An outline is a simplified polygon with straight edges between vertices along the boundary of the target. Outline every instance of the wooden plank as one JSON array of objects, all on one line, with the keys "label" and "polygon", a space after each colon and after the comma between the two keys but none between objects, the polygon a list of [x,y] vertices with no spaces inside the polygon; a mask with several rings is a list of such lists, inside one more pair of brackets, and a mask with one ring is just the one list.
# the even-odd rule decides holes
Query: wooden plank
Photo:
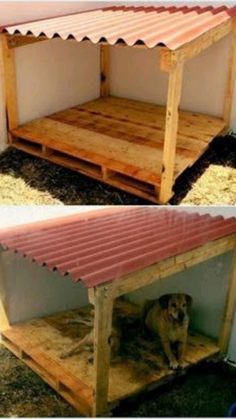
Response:
[{"label": "wooden plank", "polygon": [[[17,92],[17,88],[15,66],[15,59],[14,50],[9,48],[6,35],[1,34],[0,39],[2,48],[4,71],[4,80],[5,100],[7,120],[7,125],[8,131],[12,130],[18,126],[18,115]],[[9,142],[11,142],[11,135],[9,132]]]},{"label": "wooden plank", "polygon": [[100,92],[100,96],[103,97],[109,96],[110,88],[110,54],[109,45],[100,45],[100,69],[101,77]]},{"label": "wooden plank", "polygon": [[235,235],[214,241],[190,251],[175,257],[171,257],[164,261],[157,263],[138,271],[124,276],[120,278],[113,284],[114,290],[114,296],[118,297],[122,295],[136,290],[148,285],[150,285],[155,282],[170,275],[180,272],[206,260],[231,250],[235,245]]},{"label": "wooden plank", "polygon": [[224,120],[228,128],[230,125],[231,111],[232,107],[233,95],[236,77],[236,25],[236,21],[235,21],[231,36],[231,42],[229,56],[228,71],[226,87],[224,105]]},{"label": "wooden plank", "polygon": [[[151,125],[133,121],[120,116],[120,118],[115,110],[111,118],[111,112],[109,109],[109,114],[104,112],[93,112],[85,109],[74,108],[63,111],[51,116],[50,119],[56,120],[76,127],[88,129],[97,133],[106,134],[113,138],[121,138],[129,142],[146,145],[149,147],[162,149],[164,140],[164,128],[165,124],[164,117],[159,119],[156,124]],[[178,158],[178,154],[188,157],[195,158],[198,152],[208,145],[213,135],[202,132],[197,135],[194,126],[191,126],[190,123],[186,123],[183,132],[180,125],[178,135],[177,156]],[[222,125],[221,123],[220,130]]]},{"label": "wooden plank", "polygon": [[[133,168],[128,167],[129,171],[131,168],[131,179],[127,173],[127,166],[117,162],[109,162],[109,165],[112,165],[112,169],[106,178],[102,177],[101,176],[96,168],[92,167],[87,163],[88,159],[87,153],[84,161],[70,156],[71,155],[58,155],[57,152],[47,155],[48,156],[43,155],[41,151],[35,148],[33,143],[24,144],[26,143],[19,140],[14,140],[13,147],[49,161],[79,172],[99,181],[116,187],[120,189],[138,196],[141,198],[148,200],[154,203],[157,203],[156,195],[153,188],[147,183],[143,183],[136,179],[139,172],[135,172]],[[84,155],[81,153],[80,157]],[[113,174],[110,173],[114,170]],[[89,157],[91,157],[90,153]]]},{"label": "wooden plank", "polygon": [[[161,175],[165,122],[165,107],[121,98],[105,97],[79,106],[56,113],[46,118],[39,119],[25,124],[11,131],[14,137],[19,137],[14,142],[15,147],[81,172],[109,184],[157,203],[161,181]],[[173,181],[188,167],[189,167],[200,157],[214,137],[223,129],[225,123],[222,119],[191,112],[180,111],[179,127],[177,137],[176,157],[174,166]]]},{"label": "wooden plank", "polygon": [[174,178],[174,172],[176,153],[176,146],[178,126],[178,110],[181,94],[182,85],[183,69],[183,63],[178,63],[174,69],[169,73],[169,78],[168,93],[166,113],[165,136],[163,154],[162,163],[162,167],[161,182],[159,199],[160,203],[164,203],[168,202],[172,193],[172,189]]},{"label": "wooden plank", "polygon": [[94,390],[94,397],[93,416],[100,416],[106,413],[108,409],[109,374],[110,362],[110,345],[109,338],[111,335],[113,308],[113,303],[112,286],[106,286],[104,287],[99,287],[95,288],[95,303],[94,332],[94,371],[95,375]]},{"label": "wooden plank", "polygon": [[235,310],[236,296],[236,247],[234,247],[234,251],[233,255],[231,271],[229,281],[226,299],[224,312],[220,334],[219,339],[219,346],[222,353],[226,353],[227,351],[229,341],[232,329],[233,318]]},{"label": "wooden plank", "polygon": [[[4,331],[4,337],[3,344],[19,357],[24,354],[22,361],[35,371],[59,393],[82,413],[91,416],[93,403],[91,392],[94,379],[94,366],[87,360],[92,354],[85,350],[67,359],[60,359],[60,354],[63,350],[72,348],[78,340],[79,336],[84,335],[85,331],[81,323],[76,322],[83,316],[91,315],[91,306],[79,309],[54,314],[45,318],[37,319],[13,326],[8,330]],[[146,363],[147,374],[138,374],[140,366],[137,358],[133,360],[121,360],[110,364],[109,407],[125,398],[153,388],[179,376],[179,372],[175,372],[169,369],[165,359],[154,343],[155,347],[147,347],[142,362]],[[186,355],[187,366],[183,371],[187,371],[189,367],[218,353],[219,349],[215,341],[205,336],[190,332],[189,336]],[[115,308],[119,305],[119,312],[131,316],[137,312],[137,307],[127,301],[115,301]],[[157,366],[156,370],[148,364],[150,357]]]},{"label": "wooden plank", "polygon": [[[156,175],[146,168],[147,164],[143,163],[141,167],[135,164],[135,160],[131,165],[131,160],[133,149],[130,145],[129,149],[129,153],[120,160],[118,158],[122,151],[118,149],[118,156],[116,152],[120,142],[111,144],[106,136],[94,135],[87,130],[79,131],[77,129],[67,128],[67,124],[53,123],[49,120],[43,119],[34,123],[30,123],[11,131],[15,137],[22,138],[39,144],[43,144],[49,148],[76,157],[83,159],[108,168],[115,171],[126,174],[137,179],[156,184],[160,182],[160,177]],[[100,139],[104,146],[104,153],[102,155],[102,144],[98,143]],[[139,159],[141,158],[142,148],[138,152]],[[124,140],[122,150],[127,149]],[[92,147],[92,142],[96,146]],[[105,146],[109,143],[109,148]]]},{"label": "wooden plank", "polygon": [[48,38],[44,36],[37,37],[30,35],[25,36],[17,34],[11,35],[8,34],[7,37],[8,41],[8,45],[9,49],[16,48],[30,44],[48,40]]},{"label": "wooden plank", "polygon": [[[112,138],[107,135],[98,133],[82,128],[78,128],[47,118],[43,118],[26,124],[18,128],[11,131],[14,136],[28,139],[53,149],[74,155],[81,156],[81,150],[88,154],[93,153],[97,155],[100,163],[104,158],[111,161],[117,161],[123,164],[132,166],[147,173],[159,175],[156,169],[158,165],[158,156],[161,157],[160,149],[155,150],[145,145],[129,143],[121,138]],[[146,158],[143,159],[144,154]]]},{"label": "wooden plank", "polygon": [[13,333],[11,328],[9,331],[5,331],[3,338],[3,345],[11,351],[43,379],[50,386],[82,414],[90,417],[92,413],[92,390],[87,388],[87,386],[83,383],[78,382],[75,378],[72,373],[64,369],[59,363],[48,357],[43,351],[35,349],[30,349],[30,343],[27,336],[22,336],[19,332],[15,338]]},{"label": "wooden plank", "polygon": [[[95,115],[100,114],[104,116],[110,117],[114,120],[125,121],[136,124],[136,129],[142,126],[164,131],[165,123],[165,117],[166,109],[164,106],[160,106],[144,102],[121,98],[113,97],[108,97],[89,102],[83,105],[79,105],[77,109],[95,113]],[[212,137],[216,135],[224,126],[224,121],[220,118],[194,112],[180,110],[180,117],[179,134],[192,138],[208,141],[209,136]]]},{"label": "wooden plank", "polygon": [[10,327],[9,315],[8,311],[7,302],[7,294],[6,285],[4,277],[3,264],[2,257],[3,251],[0,250],[0,333],[4,331],[6,329]]}]

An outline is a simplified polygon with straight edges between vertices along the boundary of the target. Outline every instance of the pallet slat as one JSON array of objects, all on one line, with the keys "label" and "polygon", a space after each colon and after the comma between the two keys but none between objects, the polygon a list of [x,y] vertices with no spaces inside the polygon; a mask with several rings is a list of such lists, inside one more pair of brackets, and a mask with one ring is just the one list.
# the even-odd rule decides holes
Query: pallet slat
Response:
[{"label": "pallet slat", "polygon": [[[81,172],[94,178],[156,203],[158,203],[161,178],[165,121],[165,107],[121,98],[103,97],[85,104],[59,112],[48,117],[32,121],[10,131],[14,137],[13,146],[30,153]],[[174,171],[174,179],[195,162],[207,148],[212,139],[223,130],[225,124],[222,119],[196,113],[180,111],[180,120],[177,138],[177,148]]]},{"label": "pallet slat", "polygon": [[[92,363],[87,361],[91,353],[86,351],[65,359],[60,358],[61,353],[72,348],[78,340],[87,331],[76,321],[82,314],[88,316],[92,306],[86,308],[58,313],[44,318],[34,319],[25,323],[12,326],[3,332],[3,344],[38,374],[63,397],[83,414],[91,415],[93,404],[94,371]],[[109,407],[123,399],[162,384],[179,374],[169,369],[163,356],[159,352],[151,357],[160,367],[148,375],[137,374],[139,365],[132,361],[132,363],[122,360],[110,365],[109,386]],[[219,351],[217,344],[210,338],[192,332],[189,336],[186,357],[188,367],[205,359],[216,355]],[[126,301],[120,303],[120,309],[126,313],[137,313],[137,308]]]}]

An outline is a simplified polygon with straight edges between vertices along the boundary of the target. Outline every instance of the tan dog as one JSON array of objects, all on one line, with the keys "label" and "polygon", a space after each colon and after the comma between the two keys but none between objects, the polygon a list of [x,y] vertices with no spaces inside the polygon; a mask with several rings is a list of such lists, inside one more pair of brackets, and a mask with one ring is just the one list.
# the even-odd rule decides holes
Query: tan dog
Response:
[{"label": "tan dog", "polygon": [[[184,361],[185,352],[187,340],[189,321],[189,315],[192,299],[190,296],[183,294],[167,294],[154,301],[148,301],[145,306],[144,317],[144,321],[147,328],[156,335],[160,337],[161,342],[164,352],[168,359],[170,368],[175,369],[179,367],[183,367],[186,365]],[[172,347],[174,343],[176,346],[176,355],[174,352]]]}]

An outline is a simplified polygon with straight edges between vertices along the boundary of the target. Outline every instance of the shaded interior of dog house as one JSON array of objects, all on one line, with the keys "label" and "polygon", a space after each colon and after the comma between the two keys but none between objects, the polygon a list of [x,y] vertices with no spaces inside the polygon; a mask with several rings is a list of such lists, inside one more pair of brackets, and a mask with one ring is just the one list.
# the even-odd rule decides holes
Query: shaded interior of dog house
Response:
[{"label": "shaded interior of dog house", "polygon": [[[87,217],[85,215],[69,216],[63,219],[55,219],[49,222],[41,222],[0,233],[0,242],[3,249],[13,251],[41,266],[45,266],[51,270],[56,270],[62,275],[67,275],[67,280],[80,281],[89,289],[114,282],[119,284],[119,280],[132,274],[159,262],[161,263],[174,257],[175,263],[188,252],[210,243],[218,243],[219,238],[225,240],[220,244],[220,252],[231,250],[235,244],[236,219],[186,213],[186,212],[161,209],[141,208],[112,209],[110,213]],[[89,353],[84,351],[62,360],[60,355],[65,349],[70,350],[74,345],[88,330],[76,322],[80,318],[91,316],[91,307],[81,309],[65,312],[15,325],[11,325],[3,331],[3,343],[14,353],[21,358],[46,381],[81,412],[88,415],[92,415],[94,375],[93,364],[89,362]],[[113,406],[120,400],[168,379],[176,374],[169,369],[163,355],[156,353],[152,346],[147,358],[147,365],[152,359],[152,365],[159,365],[147,374],[136,374],[139,369],[139,362],[123,358],[118,362],[110,365],[110,384],[108,397],[109,407]],[[217,354],[221,350],[215,340],[192,332],[189,337],[186,359],[189,366]],[[117,301],[118,307],[123,316],[128,315],[135,318],[138,308],[130,303]],[[218,248],[210,254],[214,256]]]},{"label": "shaded interior of dog house", "polygon": [[[180,110],[174,166],[173,168],[170,148],[175,149],[175,131],[170,132],[169,144],[163,154],[163,148],[168,129],[166,123],[166,107],[109,96],[109,53],[108,46],[121,45],[135,47],[158,48],[163,51],[180,52],[182,61],[190,58],[232,31],[236,8],[218,7],[142,7],[127,7],[121,6],[102,9],[54,18],[9,26],[3,30],[9,35],[9,47],[12,48],[36,41],[58,37],[64,40],[74,39],[79,42],[101,43],[101,97],[88,103],[70,108],[61,112],[20,125],[16,120],[16,110],[14,110],[14,123],[10,124],[11,138],[14,147],[84,173],[90,176],[155,202],[166,202],[170,198],[174,181],[185,169],[193,164],[207,148],[212,139],[223,131],[228,125],[227,118],[206,115]],[[172,70],[172,63],[166,63],[164,56],[160,66],[168,65],[168,73]],[[171,171],[166,175],[169,180],[163,180],[163,171]],[[226,94],[230,95],[230,79]],[[180,88],[174,81],[173,90]],[[174,127],[176,118],[172,114]],[[230,107],[228,98],[226,107]]]}]

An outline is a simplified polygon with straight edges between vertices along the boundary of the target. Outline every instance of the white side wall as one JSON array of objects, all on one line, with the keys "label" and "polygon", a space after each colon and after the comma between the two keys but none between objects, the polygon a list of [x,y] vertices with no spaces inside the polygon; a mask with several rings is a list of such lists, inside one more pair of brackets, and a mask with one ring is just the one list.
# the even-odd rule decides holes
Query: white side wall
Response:
[{"label": "white side wall", "polygon": [[57,312],[71,309],[88,304],[88,298],[87,289],[80,283],[75,283],[67,277],[63,277],[55,272],[51,272],[44,267],[40,267],[34,263],[20,257],[13,253],[8,251],[3,253],[2,257],[3,263],[3,270],[7,295],[6,303],[9,311],[9,319],[12,324],[33,318],[43,316]]},{"label": "white side wall", "polygon": [[[168,74],[159,70],[159,56],[157,50],[132,49],[132,48],[117,47],[111,49],[111,93],[118,96],[162,104],[166,104]],[[223,111],[223,102],[226,77],[227,62],[229,47],[229,36],[185,64],[184,77],[181,104],[182,108],[221,116]],[[235,107],[232,122],[236,130],[236,91],[235,94]]]},{"label": "white side wall", "polygon": [[79,44],[74,41],[68,42],[60,40],[51,40],[16,49],[17,75],[19,114],[19,122],[23,123],[36,118],[91,100],[99,96],[99,49],[98,45],[89,45]]},{"label": "white side wall", "polygon": [[[97,46],[81,46],[72,41],[68,42],[56,40],[23,47],[16,50],[17,77],[20,123],[97,97],[99,93],[99,55]],[[165,104],[167,81],[167,74],[159,72],[157,53],[153,51],[133,50],[129,48],[112,48],[111,81],[111,92],[116,95]],[[187,109],[204,112],[216,115],[221,115],[224,95],[229,39],[225,39],[189,62],[186,66],[184,76],[184,85],[181,106]],[[80,1],[80,2],[0,2],[0,26],[7,23],[58,15],[86,9],[91,9],[109,4],[110,2]],[[3,148],[6,143],[5,112],[4,107],[2,77],[2,72],[0,68],[0,147]],[[236,93],[235,91],[231,125],[236,131]],[[138,2],[128,2],[133,4]]]}]

